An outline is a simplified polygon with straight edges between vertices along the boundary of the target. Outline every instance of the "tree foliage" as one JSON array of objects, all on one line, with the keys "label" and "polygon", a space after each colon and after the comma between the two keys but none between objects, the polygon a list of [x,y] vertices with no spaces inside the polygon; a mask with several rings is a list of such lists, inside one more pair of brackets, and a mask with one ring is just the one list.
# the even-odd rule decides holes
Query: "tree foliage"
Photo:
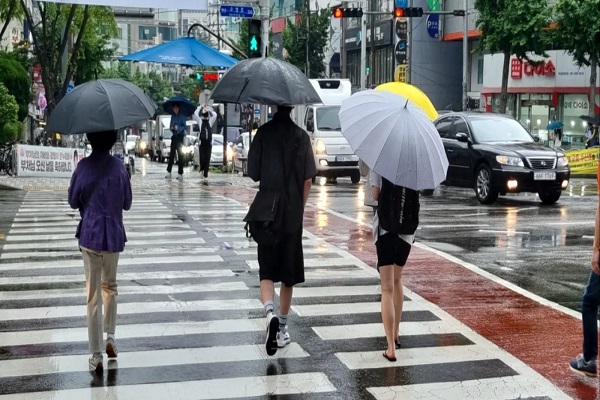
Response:
[{"label": "tree foliage", "polygon": [[548,36],[545,29],[549,26],[551,10],[546,0],[475,0],[475,7],[479,13],[477,27],[481,31],[480,50],[504,54],[504,60],[500,112],[504,113],[506,109],[507,90],[510,56],[514,55],[520,59],[525,59],[534,63],[537,61],[530,59],[530,54],[545,55],[545,51],[549,45]]},{"label": "tree foliage", "polygon": [[326,69],[324,58],[325,49],[328,43],[330,24],[330,13],[328,9],[323,9],[310,15],[309,27],[307,31],[307,20],[308,14],[303,12],[298,22],[294,24],[288,19],[286,26],[282,34],[283,47],[287,54],[286,60],[300,69],[306,72],[307,48],[307,42],[308,40],[309,78],[316,78],[324,76]]},{"label": "tree foliage", "polygon": [[[36,59],[40,64],[42,79],[48,104],[48,113],[51,113],[56,105],[64,95],[71,80],[76,76],[77,70],[82,64],[77,62],[83,56],[82,50],[89,44],[83,44],[96,36],[103,35],[110,37],[115,37],[117,33],[116,22],[111,8],[105,7],[58,4],[49,2],[36,2],[40,19],[39,24],[34,23],[33,15],[27,8],[24,0],[20,0],[22,9],[25,13],[29,26],[33,27],[32,32],[34,44],[33,48]],[[68,48],[70,38],[74,38],[72,48]],[[66,51],[66,63],[63,58]]]},{"label": "tree foliage", "polygon": [[0,52],[0,83],[2,83],[11,95],[16,99],[18,106],[18,120],[24,120],[28,114],[28,106],[31,99],[30,81],[28,72],[19,61],[12,53]]},{"label": "tree foliage", "polygon": [[154,71],[144,74],[138,69],[132,74],[131,63],[125,62],[119,62],[118,64],[114,65],[102,72],[99,76],[99,78],[111,78],[122,79],[132,83],[139,87],[152,99],[158,104],[164,103],[164,99],[172,97],[173,93],[173,86],[163,78],[161,74]]},{"label": "tree foliage", "polygon": [[553,19],[555,23],[555,27],[550,31],[552,39],[555,45],[562,49],[566,50],[575,60],[578,66],[591,66],[590,87],[590,104],[589,111],[590,115],[594,115],[595,111],[593,106],[595,103],[596,82],[597,76],[596,68],[600,59],[600,20],[597,15],[600,10],[600,0],[559,0],[556,4],[553,11]]},{"label": "tree foliage", "polygon": [[[249,39],[249,19],[243,18],[239,25],[239,31],[238,40],[233,43],[237,48],[243,51],[247,52],[248,43]],[[245,57],[240,54],[236,51],[233,52],[233,57],[239,60],[245,59]]]},{"label": "tree foliage", "polygon": [[19,126],[18,122],[18,117],[19,107],[14,96],[10,94],[6,86],[0,82],[0,142],[4,143],[5,142],[17,139],[19,130],[14,128]]}]

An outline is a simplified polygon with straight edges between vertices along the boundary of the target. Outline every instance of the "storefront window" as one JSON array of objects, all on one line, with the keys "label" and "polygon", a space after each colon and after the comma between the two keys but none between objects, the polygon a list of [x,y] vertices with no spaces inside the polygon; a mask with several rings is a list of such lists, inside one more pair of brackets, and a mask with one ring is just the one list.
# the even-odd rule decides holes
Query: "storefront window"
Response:
[{"label": "storefront window", "polygon": [[563,110],[563,121],[564,125],[563,132],[563,142],[565,143],[565,147],[574,148],[580,148],[585,146],[584,134],[587,129],[587,123],[579,118],[580,116],[589,114],[589,105],[588,96],[584,94],[568,94],[563,96],[562,108]]}]

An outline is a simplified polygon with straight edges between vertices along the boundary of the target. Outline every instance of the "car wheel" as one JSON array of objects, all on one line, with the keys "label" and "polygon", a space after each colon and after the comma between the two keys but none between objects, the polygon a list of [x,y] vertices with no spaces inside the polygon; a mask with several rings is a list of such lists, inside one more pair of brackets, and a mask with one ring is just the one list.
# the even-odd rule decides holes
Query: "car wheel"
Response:
[{"label": "car wheel", "polygon": [[434,192],[434,189],[423,189],[425,190],[421,190],[420,193],[423,196],[432,196]]},{"label": "car wheel", "polygon": [[544,205],[552,205],[556,203],[559,199],[561,196],[562,191],[554,191],[552,192],[538,192],[540,199]]},{"label": "car wheel", "polygon": [[491,171],[488,165],[483,164],[478,167],[475,182],[475,187],[474,187],[477,198],[481,204],[492,204],[497,200],[498,196],[498,191],[495,190],[492,185],[492,176]]},{"label": "car wheel", "polygon": [[353,184],[357,184],[359,183],[361,179],[360,172],[356,172],[351,174],[351,180]]}]

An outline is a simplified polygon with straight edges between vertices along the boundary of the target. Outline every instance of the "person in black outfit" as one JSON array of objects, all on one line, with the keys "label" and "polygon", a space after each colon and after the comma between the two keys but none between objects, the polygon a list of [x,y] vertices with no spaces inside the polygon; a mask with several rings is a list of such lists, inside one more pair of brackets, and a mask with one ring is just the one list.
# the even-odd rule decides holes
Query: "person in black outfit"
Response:
[{"label": "person in black outfit", "polygon": [[210,166],[210,162],[212,150],[213,133],[212,128],[217,118],[217,113],[210,107],[205,105],[204,107],[198,107],[193,116],[200,128],[199,136],[200,142],[199,150],[200,162],[200,172],[203,172],[205,184],[207,181]]},{"label": "person in black outfit", "polygon": [[181,114],[179,104],[174,104],[173,109],[174,115],[171,116],[170,125],[170,129],[172,133],[170,151],[168,162],[166,179],[171,179],[171,173],[174,162],[176,151],[178,154],[178,173],[177,180],[183,180],[183,174],[184,170],[183,165],[183,159],[184,157],[182,145],[186,130],[186,119],[185,115]]},{"label": "person in black outfit", "polygon": [[[271,192],[283,192],[284,203],[282,224],[284,228],[279,241],[273,245],[258,245],[258,258],[261,295],[267,318],[267,335],[266,346],[267,354],[274,355],[278,348],[284,347],[292,341],[287,328],[288,311],[290,310],[294,285],[305,282],[302,244],[303,220],[304,210],[312,184],[312,178],[316,176],[317,172],[309,136],[306,132],[293,123],[290,117],[292,107],[278,106],[278,110],[273,119],[259,128],[250,148],[248,158],[248,174],[256,182],[260,181],[260,191]],[[281,282],[279,318],[275,315],[274,294],[274,282]]]}]

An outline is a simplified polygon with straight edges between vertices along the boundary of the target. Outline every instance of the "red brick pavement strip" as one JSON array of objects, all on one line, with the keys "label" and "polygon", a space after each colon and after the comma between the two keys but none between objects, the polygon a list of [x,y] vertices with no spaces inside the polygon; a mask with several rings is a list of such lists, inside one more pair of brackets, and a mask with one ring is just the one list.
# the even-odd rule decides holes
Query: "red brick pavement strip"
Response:
[{"label": "red brick pavement strip", "polygon": [[[412,251],[404,278],[404,284],[411,290],[439,307],[481,335],[521,360],[552,382],[571,397],[582,400],[597,399],[600,392],[597,379],[581,378],[573,374],[568,367],[568,360],[581,352],[581,320],[539,303],[500,284],[430,251],[415,247]],[[305,229],[330,243],[348,251],[368,265],[375,266],[376,256],[369,228],[324,211],[308,207],[305,216]],[[249,204],[256,193],[253,189],[238,187],[211,187],[209,191]]]}]

